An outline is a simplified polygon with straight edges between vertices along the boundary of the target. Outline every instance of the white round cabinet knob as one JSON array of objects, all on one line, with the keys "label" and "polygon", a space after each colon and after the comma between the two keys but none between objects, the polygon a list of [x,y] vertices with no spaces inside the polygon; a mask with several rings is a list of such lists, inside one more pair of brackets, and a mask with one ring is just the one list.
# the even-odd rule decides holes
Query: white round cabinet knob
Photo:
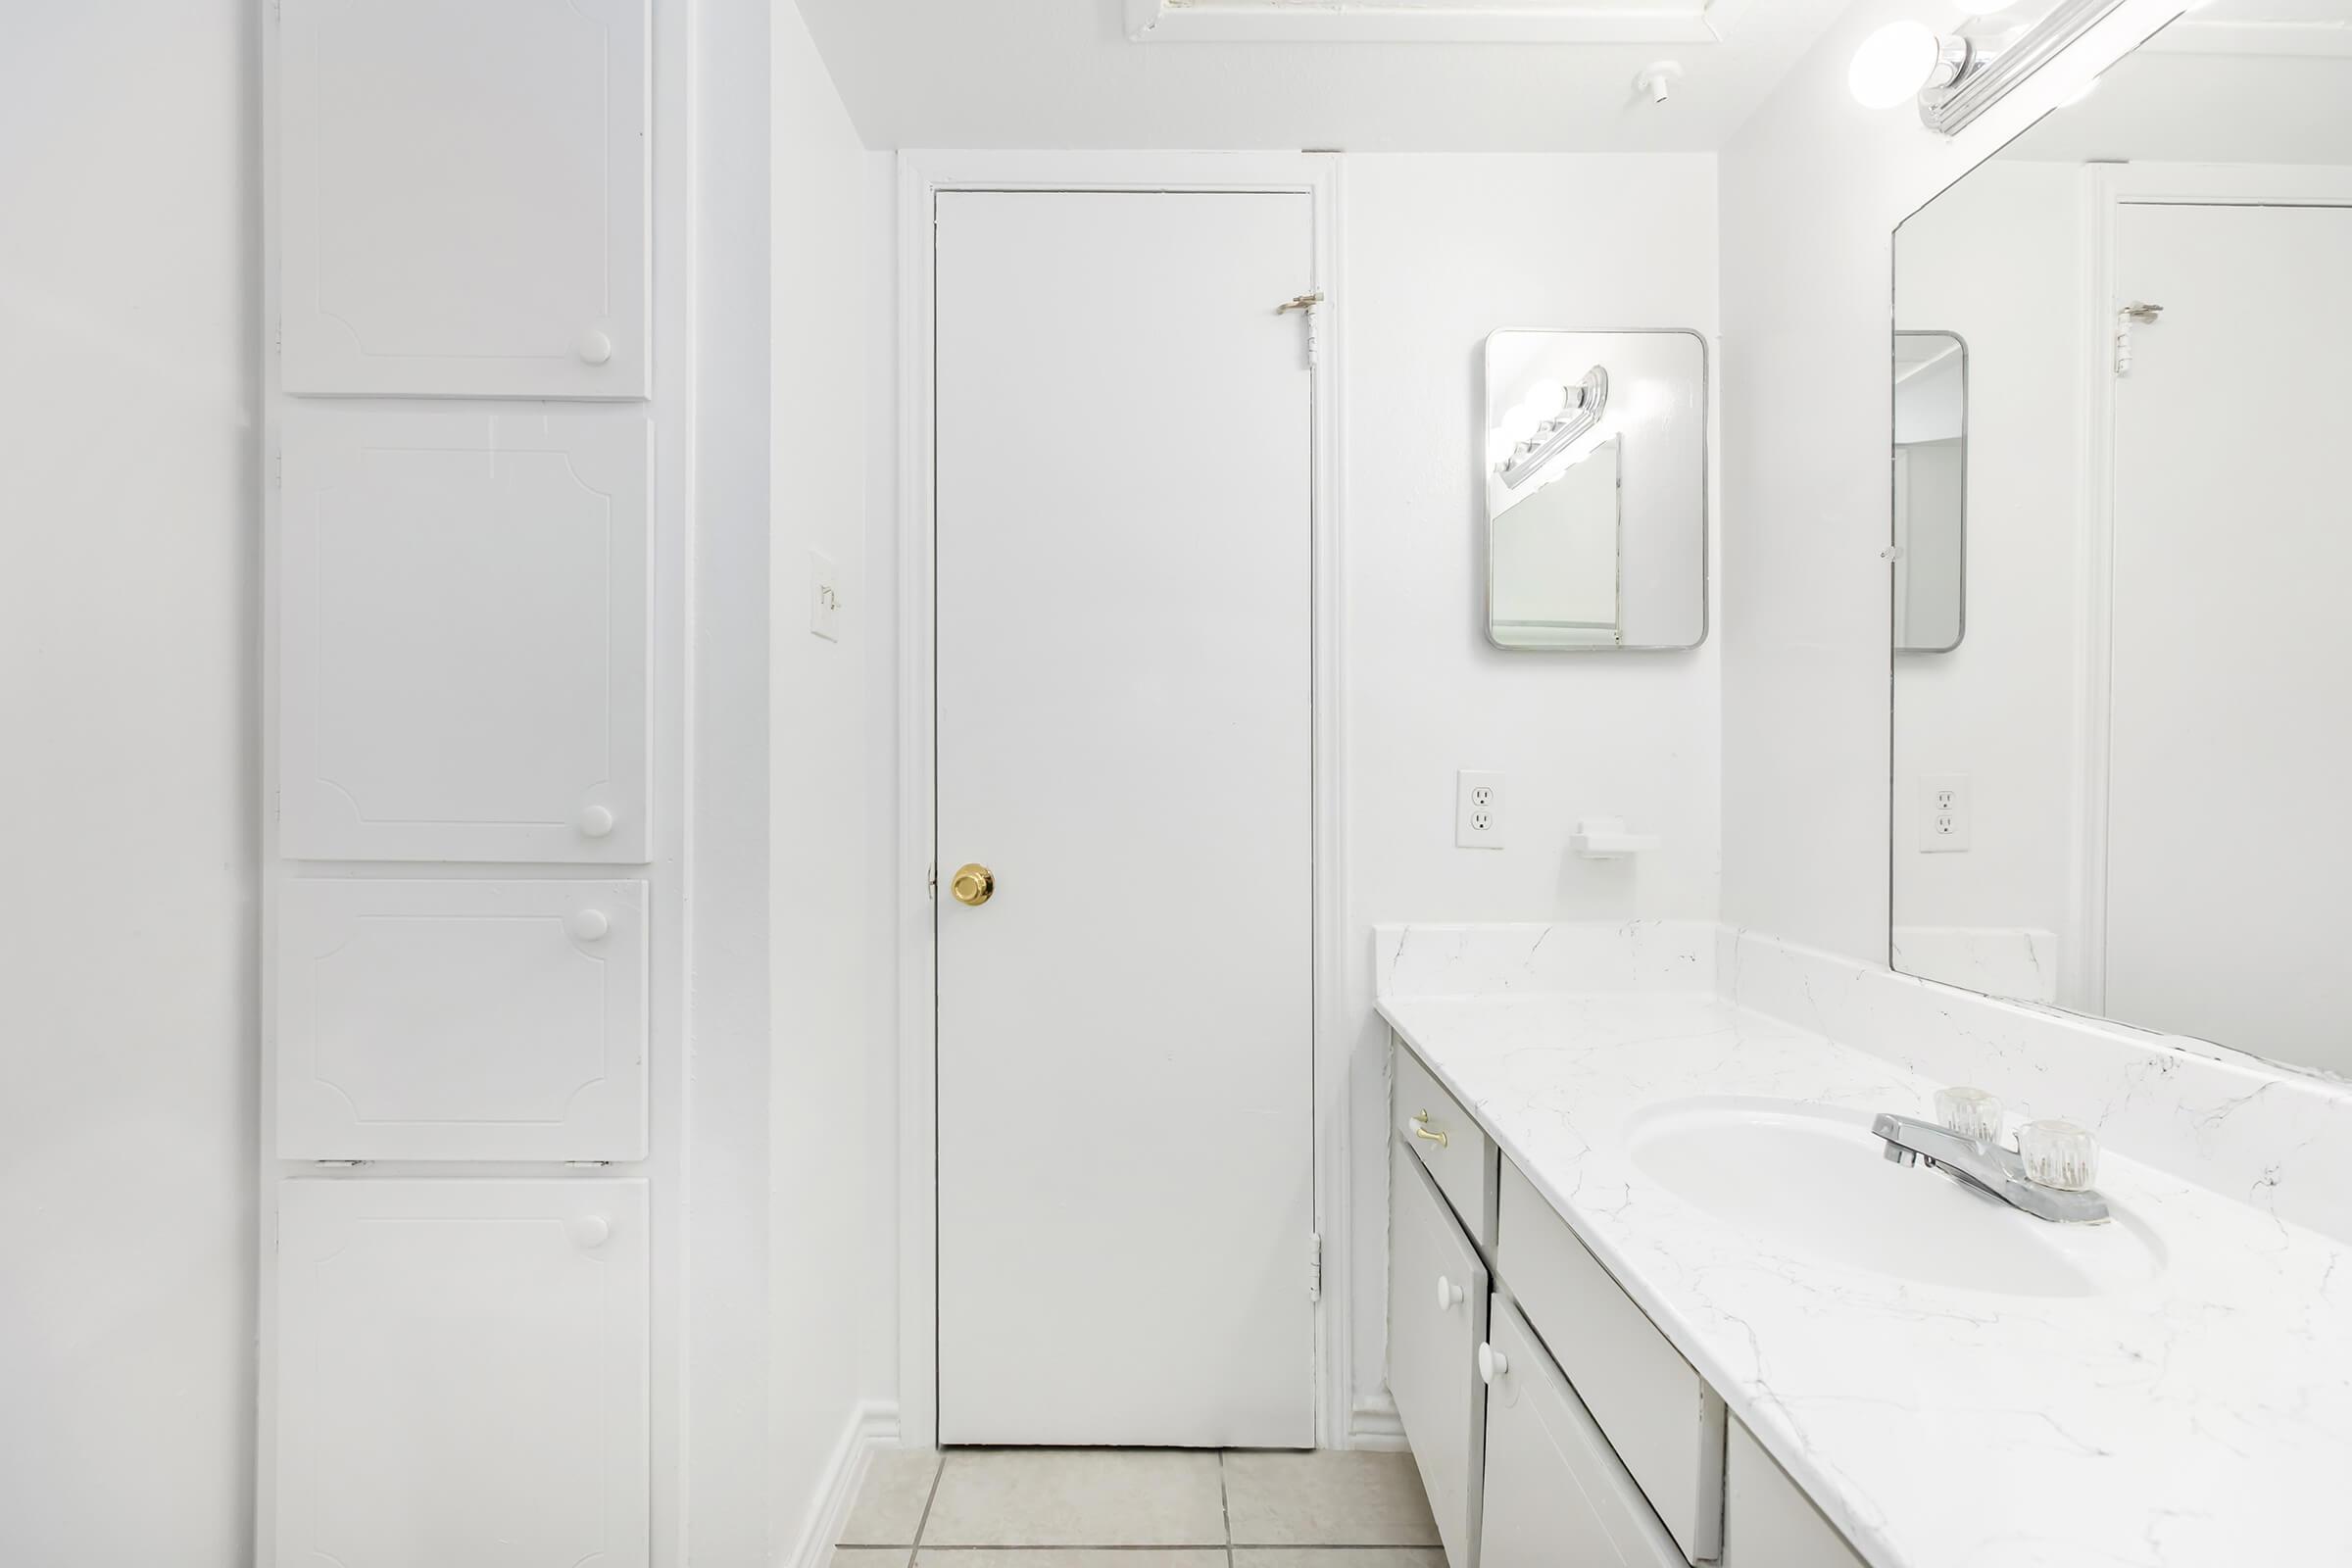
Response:
[{"label": "white round cabinet knob", "polygon": [[582,328],[576,342],[576,353],[582,362],[591,366],[600,366],[610,362],[612,352],[612,342],[607,333],[595,327]]},{"label": "white round cabinet knob", "polygon": [[1491,1387],[1501,1377],[1507,1373],[1508,1363],[1506,1355],[1489,1344],[1482,1344],[1479,1348],[1477,1357],[1479,1371],[1483,1382]]},{"label": "white round cabinet knob", "polygon": [[1463,1301],[1465,1293],[1462,1287],[1450,1281],[1447,1277],[1441,1275],[1437,1281],[1437,1298],[1441,1312],[1449,1310]]},{"label": "white round cabinet knob", "polygon": [[568,928],[574,938],[581,941],[597,941],[607,936],[611,928],[609,916],[599,909],[584,909],[574,913],[570,918]]},{"label": "white round cabinet knob", "polygon": [[583,1250],[594,1250],[604,1245],[611,1235],[611,1224],[605,1217],[598,1215],[579,1216],[570,1222],[569,1233],[576,1245]]},{"label": "white round cabinet knob", "polygon": [[590,806],[581,810],[576,820],[577,829],[585,838],[600,839],[610,835],[617,823],[614,814],[609,808],[601,806]]}]

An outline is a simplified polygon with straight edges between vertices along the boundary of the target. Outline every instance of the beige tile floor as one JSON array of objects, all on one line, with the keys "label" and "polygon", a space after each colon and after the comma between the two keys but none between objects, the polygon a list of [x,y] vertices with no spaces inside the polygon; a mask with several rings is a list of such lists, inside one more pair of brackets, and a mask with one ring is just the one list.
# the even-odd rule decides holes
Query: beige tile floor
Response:
[{"label": "beige tile floor", "polygon": [[1214,1451],[1145,1449],[952,1449],[947,1452],[894,1451],[877,1456],[834,1553],[833,1568],[1445,1568],[1436,1528],[1409,1455],[1399,1453]]}]

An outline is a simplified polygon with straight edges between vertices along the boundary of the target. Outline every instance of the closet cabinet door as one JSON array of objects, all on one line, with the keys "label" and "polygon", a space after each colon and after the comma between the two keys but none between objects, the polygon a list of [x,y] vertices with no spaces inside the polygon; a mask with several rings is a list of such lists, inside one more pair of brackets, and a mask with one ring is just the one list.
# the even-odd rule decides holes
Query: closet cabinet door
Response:
[{"label": "closet cabinet door", "polygon": [[1476,1351],[1487,1330],[1490,1277],[1432,1179],[1399,1138],[1391,1144],[1391,1244],[1389,1316],[1389,1383],[1451,1568],[1473,1568],[1480,1558],[1477,1533],[1484,1424],[1484,1394],[1476,1368]]},{"label": "closet cabinet door", "polygon": [[285,1568],[534,1568],[546,1564],[629,1568],[649,1563],[648,1231],[645,1184],[631,1180],[397,1181],[294,1180],[281,1184],[276,1260],[277,1318],[274,1561]]},{"label": "closet cabinet door", "polygon": [[279,178],[283,386],[292,393],[642,397],[647,395],[649,2],[638,0],[280,0]]},{"label": "closet cabinet door", "polygon": [[279,803],[282,852],[294,859],[641,862],[648,858],[650,530],[650,425],[634,411],[468,414],[308,407],[285,418],[278,596],[280,694]]},{"label": "closet cabinet door", "polygon": [[292,1159],[634,1160],[646,1153],[647,940],[644,882],[292,879],[283,884],[277,938],[277,1154]]}]

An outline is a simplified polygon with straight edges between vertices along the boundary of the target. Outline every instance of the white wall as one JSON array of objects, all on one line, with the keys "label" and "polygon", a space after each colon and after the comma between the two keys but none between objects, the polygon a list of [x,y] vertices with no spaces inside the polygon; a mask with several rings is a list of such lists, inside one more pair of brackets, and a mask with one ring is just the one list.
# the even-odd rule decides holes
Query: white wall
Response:
[{"label": "white wall", "polygon": [[[821,1503],[838,1446],[874,1387],[867,1340],[894,1332],[872,1312],[873,1189],[893,1154],[875,1143],[868,1092],[874,1062],[895,1053],[889,1013],[877,1013],[865,964],[888,887],[873,876],[869,812],[889,820],[889,797],[872,786],[871,683],[889,677],[868,667],[881,597],[865,567],[867,378],[872,363],[866,304],[875,258],[868,255],[867,158],[794,6],[772,14],[772,502],[768,515],[770,976],[773,1014],[769,1127],[770,1469],[778,1553],[790,1551]],[[839,643],[809,633],[810,550],[831,558],[844,604]]]},{"label": "white wall", "polygon": [[[1714,339],[1717,308],[1714,160],[1705,156],[1373,155],[1345,160],[1343,306],[1348,876],[1348,993],[1338,1000],[1356,1045],[1352,1081],[1354,1385],[1359,1401],[1380,1388],[1385,1344],[1386,1036],[1372,1012],[1370,926],[1376,922],[1625,917],[1714,918],[1718,895],[1718,640],[1683,654],[1502,654],[1483,637],[1482,341],[1494,327],[1692,327]],[[1505,771],[1507,848],[1459,851],[1452,842],[1456,768]],[[1657,853],[1618,861],[1583,861],[1566,850],[1577,818],[1616,814],[1664,839]]]},{"label": "white wall", "polygon": [[0,1560],[13,1564],[242,1565],[251,1555],[256,1054],[256,705],[258,211],[256,7],[247,0],[117,0],[104,6],[9,6],[0,23],[0,520],[9,544],[0,582],[1,807],[14,826],[15,886],[0,911]]},{"label": "white wall", "polygon": [[1964,12],[1927,0],[1863,0],[1840,20],[1725,149],[1721,159],[1724,331],[1723,905],[1726,919],[1834,951],[1884,960],[1887,929],[1889,581],[1881,553],[1888,539],[1890,231],[1903,218],[2158,25],[2178,8],[2167,0],[2132,0],[1957,138],[1928,133],[1908,108],[1874,113],[1856,106],[1843,80],[1854,48],[1871,30],[1899,16],[1950,27]]},{"label": "white wall", "polygon": [[[1949,653],[1900,655],[1894,662],[1893,918],[1895,926],[2065,931],[2073,882],[2072,787],[2077,759],[2075,716],[2080,491],[2083,180],[2075,167],[1996,160],[1980,168],[1906,221],[1895,244],[1896,325],[1957,333],[1969,349],[1965,638]],[[1973,827],[1966,853],[1922,853],[1920,838],[1922,775],[1967,775]],[[1969,974],[1929,972],[1964,985]]]}]

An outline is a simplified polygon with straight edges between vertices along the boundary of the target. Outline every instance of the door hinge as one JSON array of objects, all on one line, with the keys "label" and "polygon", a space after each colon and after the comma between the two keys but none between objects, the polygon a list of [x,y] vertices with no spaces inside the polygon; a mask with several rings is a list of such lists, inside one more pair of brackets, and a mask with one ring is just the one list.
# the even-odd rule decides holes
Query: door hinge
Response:
[{"label": "door hinge", "polygon": [[1319,1300],[1322,1293],[1322,1239],[1318,1233],[1309,1237],[1308,1289],[1310,1300]]},{"label": "door hinge", "polygon": [[359,1168],[368,1162],[361,1159],[318,1159],[310,1162],[317,1166],[334,1168]]},{"label": "door hinge", "polygon": [[927,897],[931,902],[936,903],[938,887],[938,878],[937,865],[934,863],[927,868]]},{"label": "door hinge", "polygon": [[2120,377],[2130,374],[2133,359],[2132,330],[2135,324],[2153,323],[2161,317],[2164,307],[2141,302],[2133,302],[2119,308],[2114,341],[2114,374]]},{"label": "door hinge", "polygon": [[564,1162],[568,1169],[601,1170],[609,1167],[612,1161],[599,1159],[571,1159]]}]

